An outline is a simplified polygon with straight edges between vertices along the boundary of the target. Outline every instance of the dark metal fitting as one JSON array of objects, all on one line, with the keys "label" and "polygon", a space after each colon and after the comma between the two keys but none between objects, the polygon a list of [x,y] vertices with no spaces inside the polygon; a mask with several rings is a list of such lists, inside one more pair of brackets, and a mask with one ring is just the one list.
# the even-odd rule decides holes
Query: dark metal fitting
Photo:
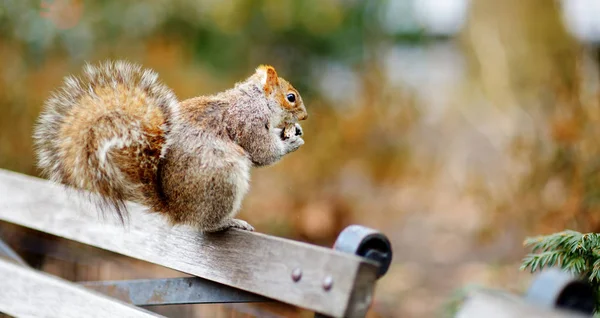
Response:
[{"label": "dark metal fitting", "polygon": [[336,250],[361,256],[379,263],[378,277],[383,276],[389,268],[392,260],[392,251],[391,244],[386,236],[377,230],[358,225],[352,225],[345,228],[339,235],[333,247]]},{"label": "dark metal fitting", "polygon": [[531,303],[544,307],[569,310],[589,315],[594,313],[596,295],[595,291],[587,281],[581,280],[575,277],[571,273],[555,268],[550,268],[541,272],[533,281],[525,296],[526,300]]}]

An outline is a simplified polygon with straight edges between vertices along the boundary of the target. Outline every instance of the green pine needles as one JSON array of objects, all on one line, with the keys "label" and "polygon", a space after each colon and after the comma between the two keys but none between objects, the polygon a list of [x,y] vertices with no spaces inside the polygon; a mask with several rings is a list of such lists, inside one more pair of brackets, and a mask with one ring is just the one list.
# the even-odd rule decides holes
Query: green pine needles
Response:
[{"label": "green pine needles", "polygon": [[[555,266],[569,271],[578,277],[587,278],[596,291],[600,291],[600,234],[594,233],[583,234],[575,231],[567,230],[565,231],[545,236],[540,236],[526,239],[524,245],[532,248],[532,252],[525,257],[521,266],[522,271],[528,269],[532,272],[548,267]],[[600,299],[596,300],[596,313],[600,312]]]},{"label": "green pine needles", "polygon": [[575,275],[588,278],[591,283],[600,285],[600,234],[592,233],[584,234],[574,231],[568,230],[562,232],[556,233],[546,236],[540,236],[526,239],[524,243],[527,246],[532,247],[532,253],[526,256],[521,266],[522,270],[528,269],[532,272],[548,267],[556,266],[569,271]]}]

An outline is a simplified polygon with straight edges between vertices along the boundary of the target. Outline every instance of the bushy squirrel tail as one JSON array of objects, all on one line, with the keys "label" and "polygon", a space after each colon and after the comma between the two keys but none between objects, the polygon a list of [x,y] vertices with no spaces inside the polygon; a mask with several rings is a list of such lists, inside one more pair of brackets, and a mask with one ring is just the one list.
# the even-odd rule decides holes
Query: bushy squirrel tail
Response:
[{"label": "bushy squirrel tail", "polygon": [[160,159],[166,151],[166,137],[178,106],[177,99],[171,90],[157,81],[157,73],[123,61],[117,61],[85,66],[82,77],[67,77],[62,87],[53,93],[44,105],[44,109],[35,128],[34,139],[39,165],[45,175],[54,181],[100,194],[99,204],[102,209],[113,208],[123,222],[127,215],[125,200],[131,200],[153,206],[158,185],[157,172]]}]

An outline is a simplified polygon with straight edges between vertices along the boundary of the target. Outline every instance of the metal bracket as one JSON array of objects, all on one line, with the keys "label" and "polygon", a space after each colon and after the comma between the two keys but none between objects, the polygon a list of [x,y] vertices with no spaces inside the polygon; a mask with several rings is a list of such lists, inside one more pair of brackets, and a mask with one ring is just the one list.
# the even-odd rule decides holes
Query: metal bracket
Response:
[{"label": "metal bracket", "polygon": [[179,278],[155,279],[126,280],[114,281],[99,281],[79,282],[79,284],[125,302],[140,306],[183,304],[231,303],[265,302],[272,301],[266,298],[234,288],[197,277],[183,277]]},{"label": "metal bracket", "polygon": [[570,273],[556,268],[550,268],[541,272],[533,281],[525,296],[526,300],[531,303],[543,307],[557,309],[563,309],[577,312],[592,316],[593,315],[595,306],[596,292],[588,282],[578,279]]}]

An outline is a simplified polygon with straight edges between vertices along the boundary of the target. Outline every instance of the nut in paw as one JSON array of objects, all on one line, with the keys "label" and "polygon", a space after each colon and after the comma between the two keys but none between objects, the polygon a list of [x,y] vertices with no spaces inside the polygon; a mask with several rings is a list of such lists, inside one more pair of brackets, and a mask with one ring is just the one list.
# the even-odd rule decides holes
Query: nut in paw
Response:
[{"label": "nut in paw", "polygon": [[303,131],[300,125],[296,123],[294,124],[288,124],[283,128],[281,136],[282,140],[285,140],[291,138],[295,136],[301,136],[303,135]]}]

